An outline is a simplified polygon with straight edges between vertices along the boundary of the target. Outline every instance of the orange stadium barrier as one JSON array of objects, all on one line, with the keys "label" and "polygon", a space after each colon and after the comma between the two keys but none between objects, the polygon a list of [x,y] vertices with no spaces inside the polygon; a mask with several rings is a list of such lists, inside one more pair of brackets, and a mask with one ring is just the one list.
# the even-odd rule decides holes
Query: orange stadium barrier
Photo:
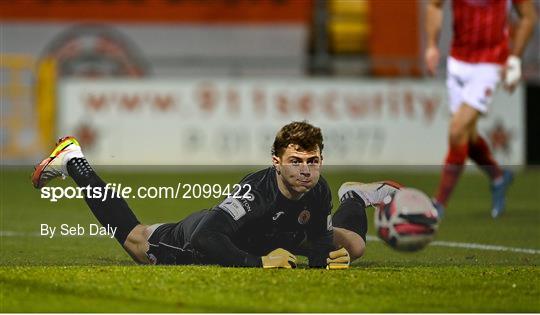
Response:
[{"label": "orange stadium barrier", "polygon": [[421,38],[418,34],[422,32],[420,23],[419,8],[422,3],[417,0],[404,1],[390,0],[382,1],[370,1],[369,4],[371,35],[369,47],[373,65],[372,73],[377,76],[418,76],[422,74],[421,65],[422,61],[421,56]]},{"label": "orange stadium barrier", "polygon": [[156,0],[141,0],[137,1],[119,0],[66,1],[60,0],[41,1],[37,0],[26,0],[24,1],[0,1],[0,17],[4,20],[51,21],[55,22],[66,21],[103,22],[138,22],[207,23],[273,23],[277,22],[294,23],[308,23],[311,17],[312,7],[312,0],[215,0],[211,1],[189,0],[176,1]]}]

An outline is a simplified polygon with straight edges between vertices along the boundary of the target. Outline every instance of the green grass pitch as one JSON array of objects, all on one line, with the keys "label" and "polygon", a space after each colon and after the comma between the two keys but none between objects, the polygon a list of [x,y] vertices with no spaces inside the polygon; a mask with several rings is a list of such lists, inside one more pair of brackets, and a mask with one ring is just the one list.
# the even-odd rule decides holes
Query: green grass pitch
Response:
[{"label": "green grass pitch", "polygon": [[[61,200],[55,203],[40,198],[40,193],[31,187],[28,168],[24,170],[3,167],[1,172],[0,219],[0,312],[540,312],[540,170],[529,169],[519,172],[509,193],[508,210],[502,218],[493,221],[489,216],[490,196],[486,178],[478,172],[465,173],[455,192],[437,235],[437,241],[496,245],[505,247],[535,249],[536,253],[446,247],[432,245],[418,253],[397,253],[378,241],[369,241],[366,254],[348,270],[331,271],[307,268],[304,259],[297,270],[272,270],[199,266],[136,266],[113,239],[102,237],[55,237],[51,239],[38,235],[40,224],[59,225],[63,223],[86,225],[97,222],[82,200]],[[132,186],[173,185],[177,183],[235,183],[246,173],[241,171],[164,171],[138,170],[134,167],[128,171],[99,170],[103,180]],[[364,169],[338,170],[327,169],[324,173],[335,194],[342,181],[370,181],[391,179],[432,193],[438,182],[439,174],[433,171],[378,171]],[[209,207],[216,203],[215,199],[132,199],[127,201],[143,223],[174,222],[199,209]],[[369,235],[374,235],[372,219],[373,210],[367,211],[370,219]],[[72,185],[72,180],[56,181],[56,185]]]}]

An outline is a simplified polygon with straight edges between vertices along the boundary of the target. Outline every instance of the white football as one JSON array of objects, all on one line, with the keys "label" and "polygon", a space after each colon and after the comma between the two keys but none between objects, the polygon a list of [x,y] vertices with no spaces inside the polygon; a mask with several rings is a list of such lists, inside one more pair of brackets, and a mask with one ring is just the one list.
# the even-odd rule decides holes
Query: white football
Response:
[{"label": "white football", "polygon": [[428,196],[419,190],[412,188],[403,188],[392,195],[386,197],[383,203],[376,207],[375,212],[375,224],[379,238],[391,247],[400,251],[416,251],[422,249],[434,239],[438,226],[438,216],[437,212]]}]

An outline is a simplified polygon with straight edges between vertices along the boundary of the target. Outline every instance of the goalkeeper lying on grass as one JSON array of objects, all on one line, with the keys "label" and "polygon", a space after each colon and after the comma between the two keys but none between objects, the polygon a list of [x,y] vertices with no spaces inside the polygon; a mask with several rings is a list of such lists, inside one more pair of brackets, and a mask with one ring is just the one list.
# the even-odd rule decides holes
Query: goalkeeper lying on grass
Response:
[{"label": "goalkeeper lying on grass", "polygon": [[[350,261],[361,257],[364,251],[367,226],[365,207],[380,201],[399,187],[386,183],[368,184],[346,183],[339,190],[341,204],[332,219],[331,214],[332,205],[331,192],[327,183],[320,175],[322,159],[323,140],[321,130],[305,122],[294,122],[285,126],[277,133],[272,149],[273,166],[248,175],[241,181],[242,189],[211,209],[195,212],[177,223],[146,225],[140,223],[124,199],[118,197],[96,198],[86,195],[85,199],[90,209],[102,225],[116,228],[115,238],[135,261],[142,264],[216,264],[224,266],[277,268],[296,268],[296,254],[308,257],[310,267],[325,267],[329,269],[341,269],[348,268]],[[78,143],[74,137],[61,138],[52,154],[37,166],[32,176],[34,187],[40,188],[53,178],[70,175],[78,186],[104,189],[106,184],[95,172],[83,155]]]}]

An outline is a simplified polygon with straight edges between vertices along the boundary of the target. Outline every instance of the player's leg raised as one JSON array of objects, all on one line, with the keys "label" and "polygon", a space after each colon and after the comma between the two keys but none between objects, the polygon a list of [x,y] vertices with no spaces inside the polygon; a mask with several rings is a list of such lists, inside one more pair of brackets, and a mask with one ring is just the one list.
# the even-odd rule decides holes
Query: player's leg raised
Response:
[{"label": "player's leg raised", "polygon": [[141,224],[124,199],[111,194],[105,198],[93,198],[87,194],[95,188],[99,189],[105,194],[108,186],[96,173],[84,156],[77,140],[72,137],[62,137],[58,142],[50,155],[37,165],[32,176],[33,185],[37,188],[42,188],[51,180],[57,177],[71,176],[79,187],[88,187],[92,189],[84,190],[86,202],[93,214],[104,227],[110,227],[115,231],[114,236],[135,261],[139,263],[151,263],[145,254],[148,249],[147,232],[147,226]]}]

